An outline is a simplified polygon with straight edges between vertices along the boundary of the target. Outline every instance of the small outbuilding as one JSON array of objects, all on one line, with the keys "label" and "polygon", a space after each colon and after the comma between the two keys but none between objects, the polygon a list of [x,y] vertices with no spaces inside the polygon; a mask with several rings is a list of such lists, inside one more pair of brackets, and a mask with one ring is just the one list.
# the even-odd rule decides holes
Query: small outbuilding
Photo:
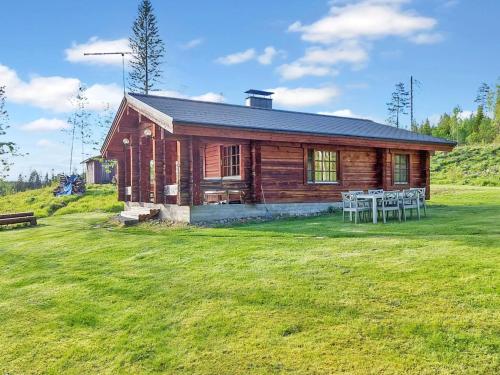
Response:
[{"label": "small outbuilding", "polygon": [[82,162],[86,164],[86,184],[107,184],[112,183],[115,177],[116,173],[116,166],[114,162],[103,158],[99,155],[87,159]]}]

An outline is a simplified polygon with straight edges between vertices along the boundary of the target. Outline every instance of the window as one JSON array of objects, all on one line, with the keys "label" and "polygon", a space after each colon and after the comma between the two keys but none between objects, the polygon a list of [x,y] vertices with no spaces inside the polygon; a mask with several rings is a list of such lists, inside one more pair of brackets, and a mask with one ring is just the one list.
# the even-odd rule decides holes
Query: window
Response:
[{"label": "window", "polygon": [[409,166],[409,155],[405,154],[396,154],[394,157],[394,184],[408,184]]},{"label": "window", "polygon": [[307,165],[307,181],[312,183],[337,182],[337,152],[333,151],[327,151],[310,149],[308,150]]},{"label": "window", "polygon": [[232,176],[240,176],[240,145],[232,145],[230,146],[223,146],[222,149],[223,150],[222,155],[222,167],[223,177]]}]

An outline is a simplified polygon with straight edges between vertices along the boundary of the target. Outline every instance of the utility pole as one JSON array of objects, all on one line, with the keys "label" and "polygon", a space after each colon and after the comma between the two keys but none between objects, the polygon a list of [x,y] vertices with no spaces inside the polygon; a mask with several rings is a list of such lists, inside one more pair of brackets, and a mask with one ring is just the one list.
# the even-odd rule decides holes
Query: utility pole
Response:
[{"label": "utility pole", "polygon": [[92,56],[92,55],[96,56],[105,55],[121,55],[122,57],[122,72],[123,90],[124,96],[126,92],[125,75],[125,55],[129,55],[133,53],[128,51],[129,52],[104,52],[88,53],[84,53],[84,56]]},{"label": "utility pole", "polygon": [[411,117],[410,121],[411,121],[410,126],[410,130],[414,129],[414,92],[416,88],[420,88],[421,86],[421,82],[413,77],[411,74],[410,79],[410,117]]},{"label": "utility pole", "polygon": [[413,131],[414,127],[414,116],[413,97],[413,77],[411,74],[410,81],[410,118],[411,116],[410,124],[410,130]]}]

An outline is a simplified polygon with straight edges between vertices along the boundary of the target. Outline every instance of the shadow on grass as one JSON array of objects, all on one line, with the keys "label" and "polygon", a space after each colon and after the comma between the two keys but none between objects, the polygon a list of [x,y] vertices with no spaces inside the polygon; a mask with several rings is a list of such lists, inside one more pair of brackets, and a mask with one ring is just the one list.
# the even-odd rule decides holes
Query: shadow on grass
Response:
[{"label": "shadow on grass", "polygon": [[5,231],[3,232],[13,231],[17,231],[33,229],[32,230],[42,227],[46,227],[49,225],[41,223],[38,222],[37,225],[33,226],[31,224],[27,223],[23,223],[13,224],[2,226],[0,228],[0,232]]}]

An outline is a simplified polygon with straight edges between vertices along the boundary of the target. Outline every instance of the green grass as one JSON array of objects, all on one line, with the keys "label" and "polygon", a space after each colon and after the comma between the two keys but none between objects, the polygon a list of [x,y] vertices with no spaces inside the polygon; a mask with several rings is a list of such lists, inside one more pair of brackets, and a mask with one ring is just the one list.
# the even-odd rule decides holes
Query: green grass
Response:
[{"label": "green grass", "polygon": [[85,195],[75,195],[60,197],[54,197],[52,192],[55,187],[50,187],[17,193],[0,197],[0,213],[24,212],[33,211],[37,217],[45,217],[53,215],[61,215],[73,213],[98,212],[118,212],[123,210],[123,203],[118,201],[116,195],[116,188],[112,185],[88,185]]},{"label": "green grass", "polygon": [[125,228],[108,225],[106,213],[55,216],[40,220],[40,227],[0,230],[0,373],[19,374],[41,373],[56,374],[118,373],[123,374],[158,373],[181,374],[330,374],[334,373],[421,374],[499,374],[500,316],[499,312],[500,216],[500,188],[436,186],[428,219],[378,225],[341,223],[340,214],[216,228],[172,227],[151,224]]},{"label": "green grass", "polygon": [[435,156],[431,158],[431,179],[433,183],[444,184],[458,184],[482,186],[500,186],[500,145],[491,145],[484,145],[464,146],[456,147],[452,152],[446,153],[438,152]]}]

